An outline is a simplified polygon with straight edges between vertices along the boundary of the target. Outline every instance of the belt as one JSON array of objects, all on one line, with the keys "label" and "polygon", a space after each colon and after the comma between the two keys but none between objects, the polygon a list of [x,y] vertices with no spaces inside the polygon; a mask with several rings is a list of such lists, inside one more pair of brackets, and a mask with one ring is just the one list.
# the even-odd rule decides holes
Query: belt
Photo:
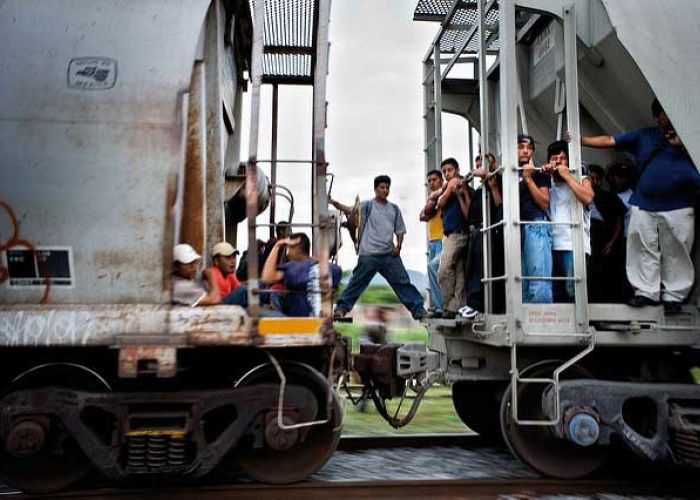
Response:
[{"label": "belt", "polygon": [[452,234],[469,234],[469,228],[464,228],[450,232],[444,232],[444,236],[448,236]]}]

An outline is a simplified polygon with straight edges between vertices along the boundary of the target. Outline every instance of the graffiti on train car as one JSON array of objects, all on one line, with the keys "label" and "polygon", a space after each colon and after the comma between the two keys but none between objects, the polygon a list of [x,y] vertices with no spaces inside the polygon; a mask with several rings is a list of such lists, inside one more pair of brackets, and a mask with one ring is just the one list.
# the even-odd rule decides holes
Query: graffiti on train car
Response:
[{"label": "graffiti on train car", "polygon": [[12,313],[0,314],[0,345],[10,346],[69,345],[87,345],[98,328],[94,315],[87,311],[58,311],[54,310],[35,314],[29,311],[19,311]]}]

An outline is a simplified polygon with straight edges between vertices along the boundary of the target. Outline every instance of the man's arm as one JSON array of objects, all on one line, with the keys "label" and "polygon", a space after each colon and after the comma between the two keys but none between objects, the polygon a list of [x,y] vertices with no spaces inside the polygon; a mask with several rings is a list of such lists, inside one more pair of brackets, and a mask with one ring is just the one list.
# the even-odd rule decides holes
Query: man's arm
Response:
[{"label": "man's arm", "polygon": [[328,199],[328,203],[332,205],[338,210],[348,215],[351,213],[352,208],[337,201],[329,197]]},{"label": "man's arm", "polygon": [[284,272],[277,269],[278,258],[281,250],[287,243],[289,239],[285,238],[286,239],[281,239],[276,242],[264,264],[260,280],[266,284],[272,284],[280,282],[284,279]]},{"label": "man's arm", "polygon": [[437,215],[437,200],[431,196],[430,196],[426,202],[425,206],[421,211],[419,216],[420,222],[426,222],[431,219]]},{"label": "man's arm", "polygon": [[437,209],[443,209],[458,186],[462,180],[461,178],[454,178],[449,181],[437,200]]},{"label": "man's arm", "polygon": [[393,250],[392,251],[392,255],[396,257],[398,257],[400,254],[404,237],[404,233],[400,233],[402,234],[397,234],[396,237],[397,242]]},{"label": "man's arm", "polygon": [[602,252],[604,256],[608,256],[613,250],[614,246],[621,235],[622,234],[624,225],[622,216],[618,216],[615,221],[615,225],[613,230],[613,234],[609,242],[603,247]]},{"label": "man's arm", "polygon": [[213,274],[210,269],[205,269],[204,276],[207,282],[208,286],[208,291],[197,303],[198,306],[216,305],[220,304],[222,299],[219,287],[217,282]]},{"label": "man's arm", "polygon": [[613,148],[616,144],[614,137],[609,135],[602,135],[598,136],[581,136],[581,146],[602,149]]},{"label": "man's arm", "polygon": [[473,192],[469,186],[463,183],[462,182],[462,186],[457,190],[455,194],[457,198],[459,205],[460,210],[462,214],[465,219],[467,218],[472,198]]},{"label": "man's arm", "polygon": [[586,206],[593,202],[594,198],[594,191],[591,183],[588,177],[583,178],[579,184],[578,180],[570,173],[568,165],[562,164],[555,168],[559,174],[569,187],[579,202]]}]

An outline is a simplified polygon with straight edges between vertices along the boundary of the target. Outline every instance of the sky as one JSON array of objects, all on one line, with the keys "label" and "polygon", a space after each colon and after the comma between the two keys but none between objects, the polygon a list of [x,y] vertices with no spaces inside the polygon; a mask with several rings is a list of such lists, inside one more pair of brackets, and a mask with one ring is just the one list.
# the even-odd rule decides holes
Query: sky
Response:
[{"label": "sky", "polygon": [[[326,153],[330,171],[335,175],[331,197],[350,205],[358,194],[363,199],[373,198],[373,177],[386,173],[393,180],[389,199],[401,207],[408,228],[401,254],[407,269],[426,272],[425,224],[417,220],[425,198],[422,104],[422,59],[439,27],[438,23],[414,22],[412,18],[416,0],[335,0],[332,4],[330,31],[331,50],[327,84],[328,122],[326,133]],[[311,89],[307,87],[280,87],[278,159],[309,159],[311,154]],[[295,195],[294,223],[310,221],[310,166],[289,164],[278,166],[278,182],[292,189]],[[443,157],[454,156],[463,164],[468,164],[467,123],[462,117],[443,114]],[[265,86],[262,95],[260,148],[259,159],[270,158],[271,88]],[[343,269],[353,269],[357,259],[348,234],[344,232],[339,262]],[[277,220],[287,219],[289,214],[286,202],[278,202]],[[258,218],[266,222],[269,217],[266,212]]]}]

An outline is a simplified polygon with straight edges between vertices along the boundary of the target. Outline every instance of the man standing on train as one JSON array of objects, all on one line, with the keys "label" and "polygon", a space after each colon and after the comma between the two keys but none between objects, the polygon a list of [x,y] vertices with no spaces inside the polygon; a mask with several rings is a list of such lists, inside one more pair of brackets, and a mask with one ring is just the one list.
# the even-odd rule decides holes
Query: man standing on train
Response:
[{"label": "man standing on train", "polygon": [[[549,177],[536,169],[533,162],[533,158],[535,151],[535,141],[530,135],[519,134],[518,139],[518,159],[521,175],[519,185],[520,207],[520,220],[526,223],[522,225],[522,276],[551,277],[553,264],[552,259],[553,240],[551,226],[537,223],[547,221],[550,198],[549,190],[551,182]],[[526,279],[522,281],[524,303],[552,303],[552,282],[548,280],[536,280]]]},{"label": "man standing on train", "polygon": [[694,283],[694,271],[691,250],[693,244],[695,207],[700,196],[700,175],[658,100],[654,99],[651,108],[657,126],[638,129],[614,136],[606,135],[590,137],[581,136],[581,145],[596,148],[612,148],[632,154],[635,158],[640,175],[636,189],[630,200],[631,210],[628,234],[626,270],[630,282],[635,290],[635,295],[627,304],[637,307],[658,304],[660,297],[667,313],[680,313],[682,303],[687,297]]},{"label": "man standing on train", "polygon": [[[430,287],[430,304],[429,313],[432,318],[441,318],[443,314],[443,308],[438,274],[442,250],[443,228],[442,211],[436,207],[436,200],[429,196],[423,209],[420,214],[420,221],[427,222],[428,230],[428,264],[427,268]],[[442,174],[439,170],[435,169],[427,173],[427,183],[431,194],[441,190],[443,186],[443,179]]]},{"label": "man standing on train", "polygon": [[[399,207],[387,200],[390,191],[391,179],[385,175],[379,175],[374,180],[375,198],[362,202],[360,209],[359,244],[359,259],[348,284],[337,303],[333,317],[342,318],[349,312],[373,278],[378,273],[385,278],[403,304],[411,312],[413,319],[423,319],[427,314],[423,306],[423,297],[411,282],[400,256],[401,249],[406,229]],[[329,199],[329,203],[342,211],[345,207],[335,200]],[[396,235],[396,244],[394,244],[394,235]]]}]

